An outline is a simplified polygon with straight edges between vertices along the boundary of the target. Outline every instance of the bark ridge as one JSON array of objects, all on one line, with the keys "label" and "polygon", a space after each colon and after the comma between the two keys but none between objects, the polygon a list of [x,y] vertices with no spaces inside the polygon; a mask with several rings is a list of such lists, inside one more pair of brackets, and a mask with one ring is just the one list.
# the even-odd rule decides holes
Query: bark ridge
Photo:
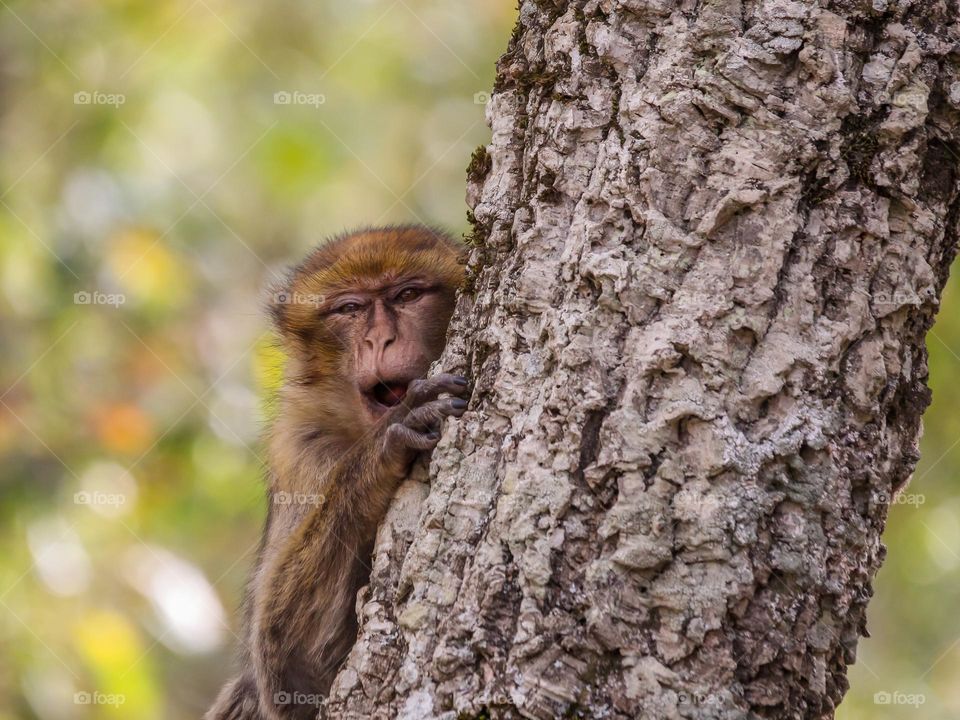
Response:
[{"label": "bark ridge", "polygon": [[476,381],[471,410],[447,430],[430,464],[431,485],[407,484],[379,536],[371,583],[358,600],[361,635],[326,704],[330,718],[829,718],[843,696],[883,547],[880,538],[891,496],[906,483],[916,463],[921,416],[928,402],[925,341],[957,242],[960,70],[957,0],[524,0],[487,112],[493,140],[470,163],[468,193],[473,228],[469,286],[459,303],[442,369],[466,372]]}]

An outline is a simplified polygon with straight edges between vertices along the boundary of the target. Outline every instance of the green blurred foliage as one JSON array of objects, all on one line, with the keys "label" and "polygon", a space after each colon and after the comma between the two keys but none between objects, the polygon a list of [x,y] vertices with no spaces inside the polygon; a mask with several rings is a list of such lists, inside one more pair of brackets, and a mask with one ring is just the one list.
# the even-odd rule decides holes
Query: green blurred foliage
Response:
[{"label": "green blurred foliage", "polygon": [[[0,315],[0,454],[0,719],[197,718],[212,698],[231,663],[238,600],[264,518],[260,435],[279,361],[261,307],[283,267],[324,236],[357,225],[421,220],[464,232],[464,169],[473,148],[489,139],[481,103],[515,18],[515,1],[454,2],[437,0],[280,1],[267,5],[206,0],[147,3],[124,0],[5,0],[0,5]],[[948,718],[960,715],[960,619],[954,617],[960,573],[960,502],[954,497],[960,396],[949,375],[960,362],[960,321],[950,316],[960,297],[952,286],[930,345],[935,403],[928,414],[921,466],[908,492],[915,502],[894,507],[886,537],[891,550],[869,615],[873,638],[863,642],[842,718]],[[876,692],[923,694],[924,705],[874,703]]]},{"label": "green blurred foliage", "polygon": [[197,718],[215,695],[232,662],[239,599],[265,516],[260,435],[280,364],[262,306],[284,267],[324,237],[355,225],[421,221],[465,231],[464,176],[470,152],[490,138],[475,94],[488,90],[515,16],[514,0],[477,3],[412,0],[345,2],[291,0],[262,4],[201,0],[149,3],[120,0],[0,3],[0,140],[4,161],[0,171],[0,446],[4,468],[0,485],[0,719]]}]

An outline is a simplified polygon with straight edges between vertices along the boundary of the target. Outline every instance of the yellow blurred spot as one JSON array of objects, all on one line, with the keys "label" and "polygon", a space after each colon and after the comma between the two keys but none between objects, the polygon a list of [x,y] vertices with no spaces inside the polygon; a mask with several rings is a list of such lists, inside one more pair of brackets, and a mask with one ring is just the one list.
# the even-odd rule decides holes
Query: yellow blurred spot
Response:
[{"label": "yellow blurred spot", "polygon": [[105,448],[114,452],[126,454],[140,453],[146,450],[154,436],[153,425],[148,416],[137,406],[129,404],[116,404],[101,409],[95,413],[94,422],[97,437]]},{"label": "yellow blurred spot", "polygon": [[123,231],[111,238],[107,259],[107,263],[124,292],[140,302],[162,306],[176,305],[184,293],[185,269],[155,232],[141,229]]},{"label": "yellow blurred spot", "polygon": [[128,667],[141,656],[143,649],[136,628],[121,615],[108,611],[95,611],[85,616],[75,628],[75,641],[80,651],[90,663],[98,667],[111,669]]},{"label": "yellow blurred spot", "polygon": [[[36,243],[27,239],[23,242],[4,248],[3,260],[0,264],[0,284],[4,298],[19,315],[30,317],[43,314],[49,304],[47,299],[52,295],[49,291],[56,281],[52,271],[52,264],[48,255],[44,257],[45,250]],[[10,237],[18,229],[0,220],[0,235]],[[19,230],[24,231],[21,225]]]},{"label": "yellow blurred spot", "polygon": [[84,615],[73,627],[73,641],[78,653],[84,660],[89,679],[83,691],[96,700],[96,718],[156,720],[162,715],[163,702],[155,678],[155,670],[149,650],[141,638],[138,628],[122,615],[108,610],[95,610]]},{"label": "yellow blurred spot", "polygon": [[253,356],[253,368],[257,389],[265,408],[265,417],[272,419],[275,415],[277,398],[283,382],[283,374],[285,362],[285,357],[280,347],[278,338],[272,333],[261,338],[256,347]]}]

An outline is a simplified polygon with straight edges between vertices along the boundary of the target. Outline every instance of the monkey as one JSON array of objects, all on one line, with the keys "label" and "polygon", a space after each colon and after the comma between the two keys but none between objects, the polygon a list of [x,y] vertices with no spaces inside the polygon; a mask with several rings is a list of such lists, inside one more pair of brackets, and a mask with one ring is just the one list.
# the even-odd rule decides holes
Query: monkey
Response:
[{"label": "monkey", "polygon": [[245,594],[240,675],[225,685],[204,720],[302,720],[316,717],[321,702],[356,639],[358,624],[354,609],[358,592],[367,582],[375,534],[394,494],[416,457],[435,448],[443,419],[462,416],[467,409],[468,379],[446,373],[424,377],[443,349],[457,291],[464,280],[463,246],[444,233],[418,224],[358,230],[321,244],[276,287],[268,308],[286,360],[277,413],[266,434],[269,507],[260,548]]}]

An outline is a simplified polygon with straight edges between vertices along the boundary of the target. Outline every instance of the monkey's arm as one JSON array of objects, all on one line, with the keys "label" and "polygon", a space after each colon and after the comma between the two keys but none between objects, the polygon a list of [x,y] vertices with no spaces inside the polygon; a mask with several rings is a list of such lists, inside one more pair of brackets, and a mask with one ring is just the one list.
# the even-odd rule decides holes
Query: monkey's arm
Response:
[{"label": "monkey's arm", "polygon": [[403,406],[395,408],[385,420],[383,432],[357,445],[331,466],[323,481],[324,502],[311,510],[289,535],[279,552],[265,558],[256,583],[250,636],[261,714],[271,720],[312,719],[338,668],[356,639],[356,620],[353,609],[357,592],[369,575],[367,559],[378,526],[400,481],[417,453],[434,448],[439,437],[439,424],[445,416],[462,416],[467,402],[457,397],[437,399],[440,394],[464,395],[467,381],[454,375],[440,375],[411,383]]}]

